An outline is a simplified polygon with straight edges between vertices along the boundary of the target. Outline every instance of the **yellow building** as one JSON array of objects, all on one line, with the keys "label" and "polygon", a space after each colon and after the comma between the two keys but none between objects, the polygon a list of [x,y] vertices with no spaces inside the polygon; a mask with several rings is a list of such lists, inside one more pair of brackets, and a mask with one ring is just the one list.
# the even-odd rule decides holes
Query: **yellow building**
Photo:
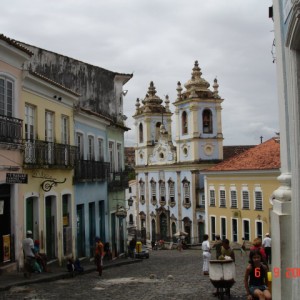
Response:
[{"label": "yellow building", "polygon": [[215,235],[219,234],[221,239],[228,238],[231,242],[242,243],[242,237],[247,241],[251,241],[257,237],[262,237],[271,230],[270,221],[270,211],[272,207],[273,191],[277,189],[279,185],[277,178],[280,173],[280,146],[278,140],[274,138],[220,163],[209,169],[204,172],[205,176],[206,222],[207,225],[206,230],[211,240],[215,240]]},{"label": "yellow building", "polygon": [[24,173],[28,174],[28,184],[23,186],[23,197],[22,201],[24,214],[24,235],[27,230],[32,230],[34,240],[39,240],[41,251],[46,252],[48,259],[58,259],[60,263],[68,255],[75,255],[76,216],[75,211],[73,181],[73,172],[77,151],[74,145],[74,132],[73,107],[78,100],[79,95],[48,79],[34,72],[25,72],[23,81],[22,94],[22,109],[24,113],[23,131],[24,141],[24,160],[23,165]]}]

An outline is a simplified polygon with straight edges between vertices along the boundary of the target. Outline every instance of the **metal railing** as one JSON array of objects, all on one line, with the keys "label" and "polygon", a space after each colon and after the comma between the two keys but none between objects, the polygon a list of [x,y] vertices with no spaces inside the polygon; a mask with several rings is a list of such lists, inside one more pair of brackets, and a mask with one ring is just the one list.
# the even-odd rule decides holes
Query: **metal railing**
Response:
[{"label": "metal railing", "polygon": [[107,180],[109,176],[109,172],[110,164],[106,162],[95,161],[89,160],[80,160],[76,163],[75,168],[74,181],[77,182],[89,180],[87,181],[103,181]]},{"label": "metal railing", "polygon": [[15,118],[2,115],[0,115],[0,143],[21,144],[22,144],[22,135],[23,121],[20,119]]},{"label": "metal railing", "polygon": [[50,142],[38,140],[24,140],[24,167],[27,168],[45,167],[60,168],[74,168],[76,160],[77,152],[78,147],[65,144],[61,144]]},{"label": "metal railing", "polygon": [[116,190],[124,189],[128,188],[128,172],[126,171],[122,171],[120,172],[116,172],[110,173],[109,186],[109,188]]}]

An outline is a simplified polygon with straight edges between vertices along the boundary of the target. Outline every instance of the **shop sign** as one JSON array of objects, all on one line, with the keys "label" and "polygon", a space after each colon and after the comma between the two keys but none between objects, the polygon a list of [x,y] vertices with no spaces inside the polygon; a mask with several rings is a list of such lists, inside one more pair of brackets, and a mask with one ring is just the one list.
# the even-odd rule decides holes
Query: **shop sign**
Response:
[{"label": "shop sign", "polygon": [[10,260],[10,235],[4,235],[2,236],[3,240],[3,262],[11,261]]},{"label": "shop sign", "polygon": [[6,183],[11,184],[19,183],[22,184],[27,184],[28,182],[28,176],[27,174],[17,173],[6,173]]}]

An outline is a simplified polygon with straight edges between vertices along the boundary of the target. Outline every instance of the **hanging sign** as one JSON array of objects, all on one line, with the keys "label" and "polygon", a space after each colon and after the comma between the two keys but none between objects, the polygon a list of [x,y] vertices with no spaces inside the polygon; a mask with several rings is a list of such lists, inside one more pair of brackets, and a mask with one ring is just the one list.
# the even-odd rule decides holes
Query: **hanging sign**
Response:
[{"label": "hanging sign", "polygon": [[6,183],[11,184],[19,183],[22,184],[27,184],[28,182],[28,176],[27,174],[17,173],[6,173]]}]

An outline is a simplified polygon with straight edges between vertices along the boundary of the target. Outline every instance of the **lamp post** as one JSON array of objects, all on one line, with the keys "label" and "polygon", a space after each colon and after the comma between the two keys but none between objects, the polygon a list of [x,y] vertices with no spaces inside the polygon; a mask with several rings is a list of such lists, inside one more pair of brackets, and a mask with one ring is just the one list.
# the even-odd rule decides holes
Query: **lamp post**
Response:
[{"label": "lamp post", "polygon": [[119,199],[115,199],[113,200],[120,201],[127,201],[129,207],[127,208],[122,205],[117,204],[115,216],[118,218],[119,222],[119,238],[120,252],[123,253],[124,253],[124,232],[123,223],[123,219],[127,217],[127,212],[133,204],[133,200],[131,196],[128,200]]}]

